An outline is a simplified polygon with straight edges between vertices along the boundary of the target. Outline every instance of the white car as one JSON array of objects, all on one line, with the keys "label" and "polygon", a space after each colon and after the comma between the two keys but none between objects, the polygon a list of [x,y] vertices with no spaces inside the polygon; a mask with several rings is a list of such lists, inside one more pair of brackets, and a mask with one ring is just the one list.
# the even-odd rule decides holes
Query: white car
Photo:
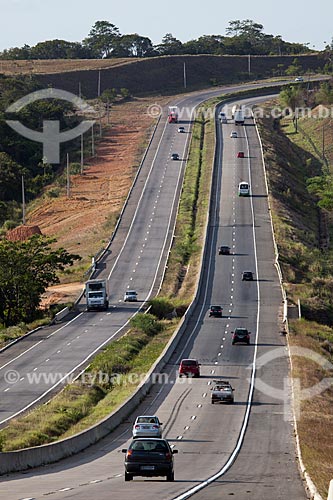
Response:
[{"label": "white car", "polygon": [[134,290],[128,290],[130,291],[126,291],[124,295],[124,302],[136,302],[137,300],[137,292]]},{"label": "white car", "polygon": [[295,80],[295,82],[303,82],[303,80],[304,82],[303,77],[296,77]]},{"label": "white car", "polygon": [[179,126],[181,127],[178,127],[178,132],[180,133],[184,133],[185,132],[185,128],[183,126]]},{"label": "white car", "polygon": [[138,416],[135,421],[133,426],[132,433],[133,439],[143,437],[162,438],[162,424],[159,420],[157,416]]},{"label": "white car", "polygon": [[236,131],[232,131],[230,135],[231,138],[237,138],[238,136]]}]

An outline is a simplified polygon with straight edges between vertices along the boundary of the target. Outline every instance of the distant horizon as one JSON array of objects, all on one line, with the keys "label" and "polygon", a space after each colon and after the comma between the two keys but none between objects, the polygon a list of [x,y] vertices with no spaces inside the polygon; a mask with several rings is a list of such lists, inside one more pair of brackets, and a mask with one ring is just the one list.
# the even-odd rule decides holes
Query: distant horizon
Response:
[{"label": "distant horizon", "polygon": [[154,45],[159,44],[166,33],[170,33],[183,43],[193,40],[205,35],[218,35],[225,36],[229,21],[250,19],[257,23],[262,24],[264,33],[275,36],[280,35],[285,42],[305,44],[310,50],[321,51],[332,41],[333,29],[331,22],[333,15],[333,4],[327,0],[318,0],[314,9],[307,8],[300,0],[291,1],[280,0],[277,11],[273,11],[272,6],[261,0],[252,0],[250,5],[244,0],[235,5],[223,5],[220,0],[212,0],[206,3],[204,9],[201,0],[192,0],[190,9],[184,4],[175,0],[171,0],[166,4],[158,5],[151,0],[142,0],[140,4],[129,2],[126,10],[120,5],[108,0],[95,0],[93,10],[86,0],[74,0],[70,2],[62,0],[52,3],[42,0],[0,0],[1,15],[0,26],[0,51],[14,47],[33,46],[40,42],[57,39],[81,43],[97,20],[106,20],[117,26],[122,34],[138,33],[151,39]]}]

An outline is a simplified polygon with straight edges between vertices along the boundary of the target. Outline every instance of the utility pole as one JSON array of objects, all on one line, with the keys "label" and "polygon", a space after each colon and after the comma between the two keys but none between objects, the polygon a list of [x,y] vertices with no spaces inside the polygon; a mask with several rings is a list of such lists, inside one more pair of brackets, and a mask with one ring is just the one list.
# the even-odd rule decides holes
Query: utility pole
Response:
[{"label": "utility pole", "polygon": [[324,162],[326,161],[325,156],[325,137],[324,133],[325,127],[323,123],[322,130],[322,158]]},{"label": "utility pole", "polygon": [[82,133],[81,135],[81,175],[83,174],[84,160],[84,137]]},{"label": "utility pole", "polygon": [[79,95],[80,100],[82,95],[81,88],[81,83],[80,81],[78,85],[79,87],[79,91],[78,89]]},{"label": "utility pole", "polygon": [[100,97],[101,93],[101,69],[99,69],[98,74],[98,97]]},{"label": "utility pole", "polygon": [[92,129],[91,144],[91,151],[93,158],[95,155],[95,151],[94,134],[94,125],[92,125]]},{"label": "utility pole", "polygon": [[26,223],[26,212],[25,195],[25,189],[24,182],[24,178],[22,175],[22,222],[24,226]]},{"label": "utility pole", "polygon": [[70,181],[69,164],[69,155],[67,152],[67,197],[70,198]]},{"label": "utility pole", "polygon": [[251,71],[251,56],[249,53],[248,58],[248,73],[250,77]]},{"label": "utility pole", "polygon": [[187,86],[187,82],[186,71],[186,64],[184,61],[184,87],[186,90]]}]

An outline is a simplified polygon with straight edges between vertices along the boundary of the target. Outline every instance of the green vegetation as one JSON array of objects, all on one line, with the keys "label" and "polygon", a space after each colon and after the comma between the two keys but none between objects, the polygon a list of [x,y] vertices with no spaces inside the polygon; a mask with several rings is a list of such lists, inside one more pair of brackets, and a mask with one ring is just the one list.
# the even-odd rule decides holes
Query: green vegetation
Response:
[{"label": "green vegetation", "polygon": [[[32,47],[25,45],[21,48],[17,47],[5,50],[0,54],[0,58],[16,60],[23,59],[71,59],[104,58],[117,57],[121,58],[134,57],[139,58],[163,55],[200,54],[206,54],[221,55],[225,54],[256,55],[288,55],[309,53],[310,51],[306,44],[285,42],[280,35],[276,36],[263,33],[263,25],[247,19],[230,21],[226,31],[227,36],[219,35],[204,35],[196,39],[183,43],[169,32],[164,36],[161,43],[154,46],[149,38],[136,33],[122,35],[118,27],[108,21],[96,21],[86,38],[80,43],[61,40],[57,39],[39,43]],[[297,63],[293,63],[294,69],[298,69]],[[328,45],[327,50],[331,49]]]},{"label": "green vegetation", "polygon": [[56,272],[64,270],[66,266],[72,266],[74,261],[80,259],[79,255],[70,254],[62,248],[52,250],[50,246],[56,240],[35,235],[28,240],[21,242],[14,242],[6,240],[0,241],[0,321],[5,327],[17,324],[21,322],[30,322],[40,315],[38,308],[42,295],[48,286],[60,282]]}]

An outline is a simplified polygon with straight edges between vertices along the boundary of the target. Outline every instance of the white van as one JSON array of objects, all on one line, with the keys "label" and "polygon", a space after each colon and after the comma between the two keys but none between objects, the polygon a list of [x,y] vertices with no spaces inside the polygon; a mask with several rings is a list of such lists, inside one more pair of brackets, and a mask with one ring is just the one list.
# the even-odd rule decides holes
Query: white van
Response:
[{"label": "white van", "polygon": [[239,183],[238,190],[238,196],[249,196],[250,194],[250,189],[249,185],[246,181],[242,181]]}]

